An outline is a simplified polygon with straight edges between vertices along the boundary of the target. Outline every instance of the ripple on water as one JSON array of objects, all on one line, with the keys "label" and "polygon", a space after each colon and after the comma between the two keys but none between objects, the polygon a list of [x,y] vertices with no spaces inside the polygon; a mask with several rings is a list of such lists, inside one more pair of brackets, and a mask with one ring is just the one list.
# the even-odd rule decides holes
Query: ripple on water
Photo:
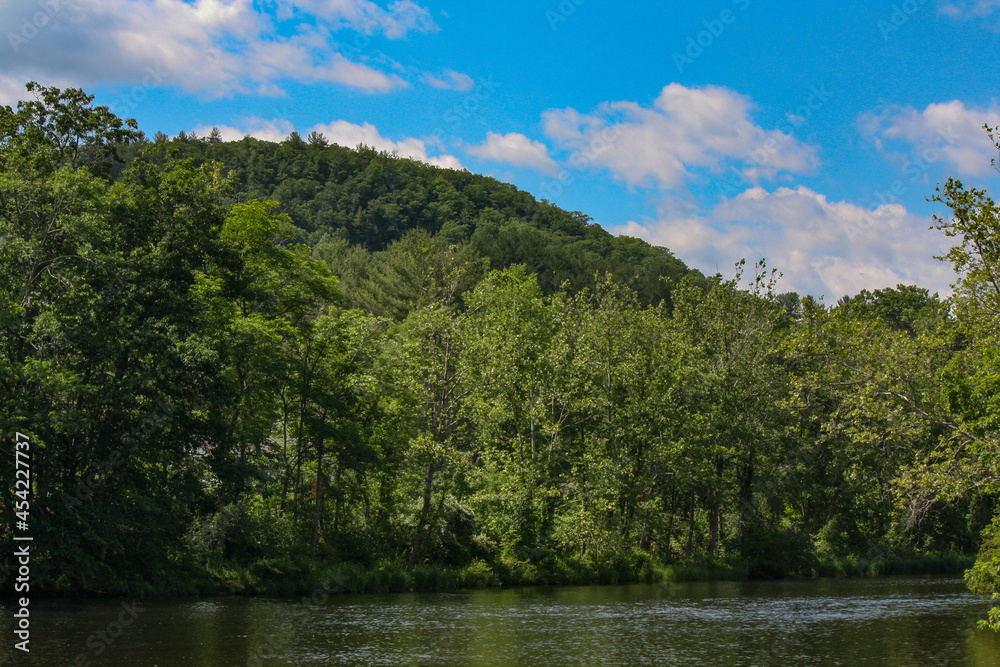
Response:
[{"label": "ripple on water", "polygon": [[[108,653],[109,665],[204,664],[323,665],[327,664],[584,665],[851,665],[1000,664],[999,638],[975,631],[975,621],[989,606],[966,592],[960,579],[914,579],[768,582],[470,592],[441,595],[334,596],[324,605],[304,605],[289,601],[225,599],[180,603],[150,603],[135,626]],[[87,636],[113,619],[118,603],[96,604],[55,603],[31,609],[39,624],[59,630],[48,645],[40,634],[38,648],[57,658],[49,664],[72,664],[75,653],[85,649]]]}]

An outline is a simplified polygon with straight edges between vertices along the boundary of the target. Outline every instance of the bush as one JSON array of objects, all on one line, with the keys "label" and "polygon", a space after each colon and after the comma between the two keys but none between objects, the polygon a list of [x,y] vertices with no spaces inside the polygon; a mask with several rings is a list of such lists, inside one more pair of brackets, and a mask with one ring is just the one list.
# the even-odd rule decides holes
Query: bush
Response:
[{"label": "bush", "polygon": [[460,586],[466,588],[479,588],[497,586],[500,582],[492,568],[484,560],[478,559],[464,567],[460,572],[459,577]]},{"label": "bush", "polygon": [[748,532],[744,538],[741,553],[745,560],[750,578],[772,579],[797,574],[812,573],[816,564],[812,540],[806,533],[791,529],[761,528]]},{"label": "bush", "polygon": [[821,528],[816,535],[814,541],[815,554],[818,559],[829,561],[837,561],[853,557],[865,549],[865,540],[855,523],[840,515],[836,515]]},{"label": "bush", "polygon": [[[988,528],[983,531],[984,539],[974,564],[965,574],[965,581],[971,591],[994,600],[1000,599],[1000,520],[996,520]],[[980,622],[980,626],[1000,632],[1000,606],[995,606],[990,610],[988,619]]]},{"label": "bush", "polygon": [[259,559],[278,558],[291,550],[293,531],[288,517],[277,510],[277,499],[266,500],[260,496],[253,496],[222,507],[218,512],[201,517],[193,522],[187,534],[187,540],[191,553],[206,566],[222,559],[235,563],[248,564]]}]

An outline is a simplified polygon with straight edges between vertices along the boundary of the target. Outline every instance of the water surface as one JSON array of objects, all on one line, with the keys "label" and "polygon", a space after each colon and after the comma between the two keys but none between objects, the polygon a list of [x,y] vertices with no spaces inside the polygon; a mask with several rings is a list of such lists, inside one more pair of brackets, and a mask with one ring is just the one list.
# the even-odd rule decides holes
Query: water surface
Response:
[{"label": "water surface", "polygon": [[730,582],[600,587],[534,588],[423,594],[332,596],[321,604],[291,600],[227,598],[146,602],[131,610],[120,601],[80,602],[33,602],[31,656],[12,655],[11,603],[2,604],[3,664],[172,666],[380,664],[514,665],[1000,665],[1000,636],[974,627],[990,606],[968,592],[958,577],[889,577],[885,578],[760,582]]}]

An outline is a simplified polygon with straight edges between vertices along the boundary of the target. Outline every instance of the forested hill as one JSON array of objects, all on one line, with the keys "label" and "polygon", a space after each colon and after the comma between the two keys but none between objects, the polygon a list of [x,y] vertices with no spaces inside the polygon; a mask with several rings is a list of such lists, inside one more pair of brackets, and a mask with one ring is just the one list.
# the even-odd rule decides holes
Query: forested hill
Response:
[{"label": "forested hill", "polygon": [[[311,135],[307,143],[294,132],[281,144],[250,138],[229,142],[182,133],[172,140],[158,134],[156,144],[163,159],[190,158],[197,164],[218,160],[238,178],[240,200],[275,200],[291,218],[305,241],[313,246],[340,241],[373,252],[381,251],[413,229],[425,230],[447,245],[469,241],[475,254],[489,259],[491,269],[523,264],[537,276],[543,292],[551,295],[568,280],[571,292],[593,285],[595,275],[607,273],[636,290],[642,303],[653,304],[669,297],[669,285],[688,275],[702,277],[665,248],[653,246],[640,239],[614,236],[579,212],[569,212],[506,183],[466,171],[444,169],[363,146],[351,148],[328,144],[322,136]],[[341,280],[350,283],[352,277],[340,275]]]}]

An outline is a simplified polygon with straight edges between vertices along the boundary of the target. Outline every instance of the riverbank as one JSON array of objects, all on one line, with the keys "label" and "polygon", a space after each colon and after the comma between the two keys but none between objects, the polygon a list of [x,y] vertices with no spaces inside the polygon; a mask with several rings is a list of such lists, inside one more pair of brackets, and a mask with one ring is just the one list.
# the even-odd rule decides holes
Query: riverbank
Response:
[{"label": "riverbank", "polygon": [[706,562],[683,562],[660,565],[646,562],[630,567],[624,564],[596,567],[579,563],[560,562],[543,568],[521,561],[490,564],[479,559],[463,567],[451,567],[436,565],[418,565],[411,569],[396,563],[383,563],[373,566],[351,563],[337,563],[324,566],[306,566],[285,560],[258,562],[249,567],[213,571],[211,581],[191,581],[183,593],[201,594],[287,596],[441,591],[498,587],[592,585],[705,581],[855,577],[872,577],[897,575],[960,574],[974,565],[975,557],[954,553],[946,553],[905,558],[848,559],[816,563],[808,568],[777,570],[761,568],[759,564]]},{"label": "riverbank", "polygon": [[461,567],[421,564],[411,568],[395,563],[362,564],[349,562],[325,563],[290,557],[257,561],[247,566],[211,566],[195,571],[174,571],[158,582],[137,586],[124,583],[119,590],[42,590],[35,594],[41,597],[88,597],[135,596],[151,598],[181,596],[257,596],[286,597],[409,592],[424,592],[533,586],[565,586],[714,581],[732,581],[943,574],[961,574],[974,565],[975,557],[952,552],[908,557],[853,558],[813,563],[806,567],[781,567],[776,564],[692,561],[658,564],[644,558],[637,562],[598,566],[578,562],[556,561],[541,566],[523,561],[501,561],[491,564],[479,559]]}]

